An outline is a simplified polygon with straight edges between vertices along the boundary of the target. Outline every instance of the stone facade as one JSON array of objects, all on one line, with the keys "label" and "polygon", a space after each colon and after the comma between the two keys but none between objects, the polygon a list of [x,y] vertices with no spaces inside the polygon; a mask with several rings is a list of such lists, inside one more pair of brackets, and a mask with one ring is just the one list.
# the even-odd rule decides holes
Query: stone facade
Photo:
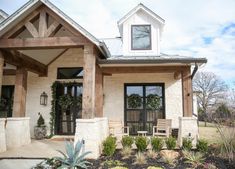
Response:
[{"label": "stone facade", "polygon": [[5,120],[7,119],[0,119],[0,153],[6,151],[6,140],[5,125]]},{"label": "stone facade", "polygon": [[137,74],[119,74],[108,76],[104,78],[104,107],[103,109],[105,117],[112,121],[120,121],[120,123],[124,124],[124,83],[165,83],[165,111],[167,119],[172,119],[172,128],[179,128],[179,117],[183,117],[182,102],[182,85],[181,80],[174,80],[174,76],[173,73],[155,73],[143,74],[139,73]]}]

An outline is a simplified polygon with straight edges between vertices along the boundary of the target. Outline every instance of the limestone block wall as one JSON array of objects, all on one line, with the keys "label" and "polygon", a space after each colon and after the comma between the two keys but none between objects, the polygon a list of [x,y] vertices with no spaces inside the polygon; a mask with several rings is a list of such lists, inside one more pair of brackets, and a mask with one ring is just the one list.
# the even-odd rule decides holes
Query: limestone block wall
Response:
[{"label": "limestone block wall", "polygon": [[[38,117],[38,112],[40,112],[43,116],[45,120],[45,122],[47,126],[48,133],[49,135],[49,126],[51,107],[51,101],[52,97],[51,90],[51,86],[53,82],[57,80],[57,69],[60,67],[83,67],[83,50],[81,49],[77,49],[73,48],[75,49],[70,49],[67,51],[61,56],[51,64],[49,65],[48,70],[48,76],[46,77],[38,77],[38,75],[31,73],[28,74],[27,92],[26,105],[26,116],[30,117],[31,118],[30,125],[31,136],[34,137],[33,130],[34,126],[36,125]],[[47,92],[48,97],[48,101],[47,106],[40,105],[40,96],[43,91]],[[70,81],[74,82],[75,81],[82,82],[82,79],[78,80],[72,79],[74,80],[60,80],[63,81]]]},{"label": "limestone block wall", "polygon": [[182,100],[182,85],[181,80],[175,80],[173,73],[153,73],[143,74],[140,73],[136,74],[115,74],[111,76],[104,76],[104,107],[103,109],[105,117],[112,121],[118,121],[124,124],[124,83],[165,83],[165,111],[167,119],[172,119],[172,128],[179,128],[179,117],[183,117]]},{"label": "limestone block wall", "polygon": [[199,137],[199,131],[198,127],[197,118],[195,117],[180,117],[179,120],[179,127],[178,142],[181,147],[183,138],[189,137],[189,135],[192,139],[193,137],[193,146],[195,146],[197,141]]},{"label": "limestone block wall", "polygon": [[93,119],[77,119],[76,122],[76,128],[75,139],[75,143],[79,140],[84,140],[84,147],[83,147],[85,152],[89,151],[93,152],[86,157],[88,158],[96,159],[101,155],[102,149],[102,143],[108,135],[109,131],[108,130],[108,119],[106,118],[95,118]]},{"label": "limestone block wall", "polygon": [[0,153],[6,151],[6,140],[5,125],[5,121],[6,119],[5,118],[1,118],[0,121]]},{"label": "limestone block wall", "polygon": [[5,131],[6,135],[6,145],[7,149],[9,149],[22,146],[23,145],[29,144],[31,142],[30,133],[30,126],[29,128],[30,119],[29,117],[25,117],[23,118],[7,118],[7,122]]}]

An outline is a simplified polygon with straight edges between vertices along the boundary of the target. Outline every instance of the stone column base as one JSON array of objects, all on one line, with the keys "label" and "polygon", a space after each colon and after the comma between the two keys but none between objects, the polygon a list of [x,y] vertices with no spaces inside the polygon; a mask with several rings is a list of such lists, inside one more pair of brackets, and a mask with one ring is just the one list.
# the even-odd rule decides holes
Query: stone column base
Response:
[{"label": "stone column base", "polygon": [[5,118],[1,118],[0,121],[0,152],[2,152],[6,151],[6,140],[5,125],[5,121],[6,119]]},{"label": "stone column base", "polygon": [[15,118],[7,118],[6,131],[6,141],[7,149],[9,149],[17,147],[31,143],[30,132],[29,122],[30,118],[28,117],[19,117]]},{"label": "stone column base", "polygon": [[197,141],[199,137],[199,133],[198,126],[197,118],[195,117],[179,117],[179,127],[178,142],[181,147],[182,145],[183,138],[185,138],[191,136],[192,139],[193,137],[193,143],[192,141],[194,148],[196,145]]},{"label": "stone column base", "polygon": [[92,153],[86,156],[87,158],[96,159],[101,155],[102,151],[102,143],[108,135],[108,119],[106,118],[94,118],[92,119],[77,119],[76,122],[76,127],[75,140],[75,144],[78,140],[82,140],[83,138],[85,145],[84,150],[85,152],[90,151]]}]

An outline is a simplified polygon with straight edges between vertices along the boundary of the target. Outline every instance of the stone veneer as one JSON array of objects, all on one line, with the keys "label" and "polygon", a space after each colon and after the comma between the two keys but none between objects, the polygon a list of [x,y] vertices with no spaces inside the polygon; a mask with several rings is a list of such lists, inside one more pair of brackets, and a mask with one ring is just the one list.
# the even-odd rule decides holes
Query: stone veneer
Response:
[{"label": "stone veneer", "polygon": [[0,121],[0,152],[2,152],[6,151],[6,138],[5,127],[5,123],[6,119],[5,118],[1,118]]},{"label": "stone veneer", "polygon": [[87,157],[87,158],[96,159],[101,155],[102,149],[102,143],[108,135],[109,134],[108,125],[108,119],[106,118],[95,118],[91,119],[77,119],[76,122],[76,128],[75,139],[75,143],[79,140],[84,140],[84,152],[91,151],[90,155],[89,153]]},{"label": "stone veneer", "polygon": [[195,148],[198,139],[199,137],[199,135],[198,122],[196,117],[179,117],[179,129],[178,142],[181,147],[183,139],[184,138],[185,138],[189,136],[190,134],[192,139],[193,137],[193,145]]}]

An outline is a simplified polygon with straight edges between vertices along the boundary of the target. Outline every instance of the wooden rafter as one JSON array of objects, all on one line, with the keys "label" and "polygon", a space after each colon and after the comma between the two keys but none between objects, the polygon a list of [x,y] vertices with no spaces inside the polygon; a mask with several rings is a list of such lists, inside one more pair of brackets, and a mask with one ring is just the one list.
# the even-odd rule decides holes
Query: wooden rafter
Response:
[{"label": "wooden rafter", "polygon": [[36,38],[39,37],[39,34],[37,30],[34,25],[30,22],[27,22],[25,25],[25,26],[29,32],[30,32],[32,36]]},{"label": "wooden rafter", "polygon": [[178,71],[174,73],[174,79],[177,80],[181,79],[181,74],[183,74],[179,71]]},{"label": "wooden rafter", "polygon": [[30,71],[40,75],[41,76],[46,76],[47,74],[47,66],[41,63],[36,60],[29,57],[17,51],[10,51],[2,50],[2,51],[4,58],[5,62],[8,63],[17,67],[21,67],[25,68]]},{"label": "wooden rafter", "polygon": [[42,10],[43,11],[40,11],[39,26],[39,37],[45,37],[47,29],[47,15],[45,11],[46,10]]},{"label": "wooden rafter", "polygon": [[46,38],[34,38],[16,39],[0,39],[0,49],[16,49],[20,50],[37,49],[50,49],[61,48],[76,47],[80,47],[87,44],[91,44],[85,38],[79,37],[50,37]]},{"label": "wooden rafter", "polygon": [[16,75],[16,70],[14,69],[3,69],[3,75],[8,76]]},{"label": "wooden rafter", "polygon": [[47,30],[46,35],[45,33],[45,37],[50,37],[55,35],[62,26],[61,24],[60,24],[56,21],[54,21],[49,27]]}]

